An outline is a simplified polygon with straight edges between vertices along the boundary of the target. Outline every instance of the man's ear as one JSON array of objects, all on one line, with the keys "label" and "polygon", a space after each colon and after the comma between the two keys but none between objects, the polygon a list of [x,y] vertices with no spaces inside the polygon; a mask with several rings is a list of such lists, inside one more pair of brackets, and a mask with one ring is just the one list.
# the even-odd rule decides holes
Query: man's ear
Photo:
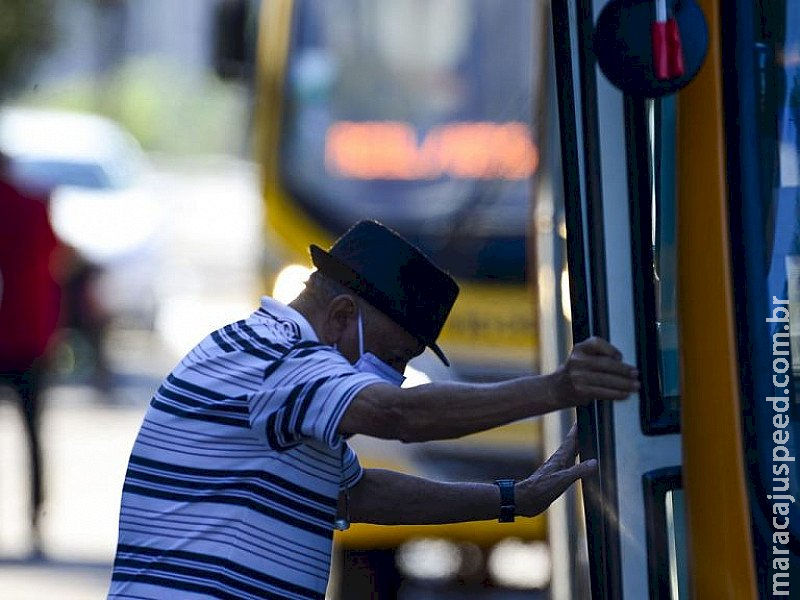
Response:
[{"label": "man's ear", "polygon": [[351,295],[343,294],[334,298],[328,305],[325,317],[325,324],[324,324],[326,340],[330,343],[341,345],[341,341],[351,321],[356,319],[358,312],[358,308],[355,301]]}]

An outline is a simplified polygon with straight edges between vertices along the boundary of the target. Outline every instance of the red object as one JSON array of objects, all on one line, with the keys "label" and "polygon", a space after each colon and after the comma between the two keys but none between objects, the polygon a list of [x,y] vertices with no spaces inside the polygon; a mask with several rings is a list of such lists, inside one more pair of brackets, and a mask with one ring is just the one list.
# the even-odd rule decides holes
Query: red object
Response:
[{"label": "red object", "polygon": [[670,78],[677,78],[683,76],[685,72],[684,58],[679,28],[676,20],[673,18],[666,21],[666,38],[668,57],[668,73]]},{"label": "red object", "polygon": [[52,273],[52,259],[58,243],[50,224],[45,200],[30,197],[0,179],[0,365],[0,371],[28,369],[33,361],[43,355],[58,325],[60,298],[59,287]]},{"label": "red object", "polygon": [[677,78],[684,75],[685,69],[681,38],[677,22],[673,17],[664,22],[658,21],[653,22],[651,26],[651,33],[653,56],[653,70],[657,79],[664,80]]},{"label": "red object", "polygon": [[653,70],[656,78],[660,80],[664,80],[669,78],[669,68],[667,44],[666,22],[654,21],[651,26],[651,34],[653,58]]}]

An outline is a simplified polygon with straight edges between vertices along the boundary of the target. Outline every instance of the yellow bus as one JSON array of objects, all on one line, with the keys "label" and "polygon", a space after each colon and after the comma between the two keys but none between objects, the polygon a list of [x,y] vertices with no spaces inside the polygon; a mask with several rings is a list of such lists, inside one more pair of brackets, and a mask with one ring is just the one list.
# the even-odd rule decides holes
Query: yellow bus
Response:
[{"label": "yellow bus", "polygon": [[[800,597],[800,444],[800,4],[790,1],[703,0],[665,3],[682,37],[685,72],[665,81],[655,79],[650,38],[657,2],[560,0],[551,2],[552,31],[561,160],[553,161],[550,179],[554,193],[540,197],[538,290],[549,302],[540,302],[541,356],[563,356],[572,340],[596,334],[607,338],[638,364],[642,377],[641,394],[623,402],[594,405],[578,411],[582,457],[599,459],[599,475],[553,506],[550,515],[554,599],[695,599]],[[559,414],[548,419],[546,437],[562,438],[569,418]]]}]

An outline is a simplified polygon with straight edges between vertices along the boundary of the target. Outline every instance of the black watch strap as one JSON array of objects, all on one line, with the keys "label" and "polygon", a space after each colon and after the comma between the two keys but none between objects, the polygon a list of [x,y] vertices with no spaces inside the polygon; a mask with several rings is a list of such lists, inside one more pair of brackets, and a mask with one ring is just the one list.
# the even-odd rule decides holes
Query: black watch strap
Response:
[{"label": "black watch strap", "polygon": [[499,479],[495,481],[500,491],[501,503],[499,517],[499,522],[503,523],[514,522],[516,510],[514,492],[515,480],[511,479]]}]

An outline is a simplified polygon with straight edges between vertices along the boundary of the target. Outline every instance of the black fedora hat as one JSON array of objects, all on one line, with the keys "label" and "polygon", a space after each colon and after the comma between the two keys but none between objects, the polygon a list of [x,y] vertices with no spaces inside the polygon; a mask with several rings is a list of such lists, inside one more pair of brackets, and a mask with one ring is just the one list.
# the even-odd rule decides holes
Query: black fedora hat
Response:
[{"label": "black fedora hat", "polygon": [[314,244],[309,247],[313,263],[323,275],[343,285],[378,309],[427,346],[449,367],[449,361],[435,342],[460,291],[452,277],[432,263],[420,250],[394,232],[376,221],[360,221],[344,233],[327,252]]}]

